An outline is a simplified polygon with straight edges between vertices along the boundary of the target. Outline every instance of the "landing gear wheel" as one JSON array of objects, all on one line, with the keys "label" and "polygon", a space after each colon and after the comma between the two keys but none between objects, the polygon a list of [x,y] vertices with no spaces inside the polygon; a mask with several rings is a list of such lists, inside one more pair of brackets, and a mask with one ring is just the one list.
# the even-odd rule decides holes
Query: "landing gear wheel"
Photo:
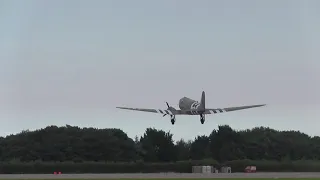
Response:
[{"label": "landing gear wheel", "polygon": [[205,118],[204,114],[200,114],[200,120],[201,124],[204,124],[205,120]]},{"label": "landing gear wheel", "polygon": [[171,115],[171,122],[173,126],[176,120],[174,115]]},{"label": "landing gear wheel", "polygon": [[200,120],[201,124],[204,124],[204,120],[205,121],[202,117]]}]

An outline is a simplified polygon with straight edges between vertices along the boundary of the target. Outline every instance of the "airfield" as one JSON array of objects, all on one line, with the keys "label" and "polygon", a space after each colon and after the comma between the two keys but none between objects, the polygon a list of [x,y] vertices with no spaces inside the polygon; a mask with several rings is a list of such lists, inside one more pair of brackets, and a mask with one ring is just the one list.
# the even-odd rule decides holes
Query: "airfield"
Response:
[{"label": "airfield", "polygon": [[255,173],[213,173],[209,174],[195,173],[138,173],[116,174],[61,174],[57,175],[53,174],[1,174],[0,179],[152,179],[156,178],[177,179],[218,179],[232,178],[248,179],[246,178],[255,179],[261,179],[259,178],[268,179],[288,178],[290,179],[294,178],[296,179],[315,178],[320,179],[320,172],[299,172],[295,173],[287,172],[269,172],[271,173],[265,172]]}]

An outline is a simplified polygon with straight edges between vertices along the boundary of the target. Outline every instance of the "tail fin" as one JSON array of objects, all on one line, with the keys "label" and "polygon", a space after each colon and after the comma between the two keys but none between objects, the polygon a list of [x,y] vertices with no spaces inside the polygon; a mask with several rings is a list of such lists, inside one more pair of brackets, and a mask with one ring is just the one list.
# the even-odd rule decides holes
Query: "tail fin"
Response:
[{"label": "tail fin", "polygon": [[205,93],[203,90],[201,97],[200,105],[199,109],[204,110],[205,110]]}]

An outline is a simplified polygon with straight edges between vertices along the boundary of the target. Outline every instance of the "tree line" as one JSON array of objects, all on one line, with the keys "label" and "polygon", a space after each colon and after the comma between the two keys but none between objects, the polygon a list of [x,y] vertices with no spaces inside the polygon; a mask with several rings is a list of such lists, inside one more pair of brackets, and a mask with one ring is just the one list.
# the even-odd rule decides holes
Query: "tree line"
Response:
[{"label": "tree line", "polygon": [[122,164],[130,164],[131,170],[135,170],[132,165],[139,167],[137,171],[143,171],[143,168],[147,168],[146,163],[153,164],[166,164],[165,167],[168,168],[168,164],[176,169],[192,170],[189,166],[206,162],[213,165],[231,164],[235,162],[241,163],[241,168],[246,165],[261,163],[261,161],[268,162],[290,163],[287,167],[292,166],[292,162],[302,161],[315,162],[320,159],[320,136],[312,137],[298,131],[279,131],[265,127],[258,127],[251,129],[237,131],[226,125],[219,126],[218,129],[214,130],[208,135],[197,136],[194,140],[186,141],[182,139],[176,142],[172,139],[173,134],[153,128],[147,128],[141,137],[130,138],[121,129],[112,129],[80,128],[76,126],[67,125],[62,127],[50,126],[34,131],[23,131],[20,133],[0,138],[0,159],[2,168],[12,166],[12,163],[18,163],[21,167],[31,163],[69,163],[80,164],[85,162],[96,163],[111,163],[114,170],[115,163]]}]

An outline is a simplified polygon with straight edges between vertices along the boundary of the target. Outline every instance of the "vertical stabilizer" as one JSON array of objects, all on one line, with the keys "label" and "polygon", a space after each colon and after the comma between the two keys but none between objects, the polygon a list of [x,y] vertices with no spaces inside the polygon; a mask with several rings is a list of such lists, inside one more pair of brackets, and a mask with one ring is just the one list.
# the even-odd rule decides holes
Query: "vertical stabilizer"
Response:
[{"label": "vertical stabilizer", "polygon": [[199,109],[204,110],[205,110],[205,93],[203,90],[201,97],[200,105]]}]

